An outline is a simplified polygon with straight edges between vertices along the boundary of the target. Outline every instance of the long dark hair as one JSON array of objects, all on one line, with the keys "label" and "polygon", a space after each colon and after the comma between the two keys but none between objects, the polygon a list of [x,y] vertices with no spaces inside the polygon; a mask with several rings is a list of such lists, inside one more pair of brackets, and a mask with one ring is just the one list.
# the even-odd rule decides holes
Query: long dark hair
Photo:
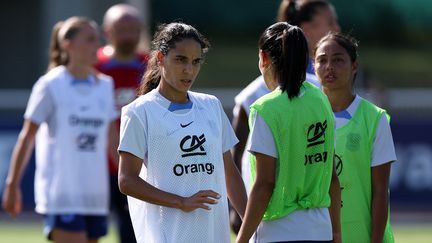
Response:
[{"label": "long dark hair", "polygon": [[56,23],[53,27],[51,34],[49,49],[49,62],[48,66],[47,71],[51,70],[51,69],[61,65],[66,65],[69,63],[69,59],[68,55],[62,48],[62,42],[65,40],[70,40],[74,38],[79,32],[83,26],[83,24],[88,24],[97,29],[98,29],[96,22],[86,17],[77,16],[73,16],[64,21],[60,21]]},{"label": "long dark hair", "polygon": [[265,30],[261,36],[259,42],[259,49],[267,53],[271,59],[272,63],[273,76],[276,78],[282,91],[287,92],[289,99],[291,99],[298,96],[302,84],[306,77],[306,71],[308,63],[308,45],[305,36],[300,28],[289,24],[286,22],[279,22],[272,25]]},{"label": "long dark hair", "polygon": [[192,39],[196,41],[200,44],[203,53],[207,52],[210,46],[210,45],[207,39],[193,27],[190,25],[178,22],[174,22],[169,24],[162,24],[158,26],[158,29],[153,38],[152,45],[152,50],[148,64],[147,69],[144,75],[142,83],[138,90],[138,95],[142,95],[149,92],[158,86],[161,78],[160,68],[157,63],[157,53],[160,52],[164,55],[167,55],[170,50],[175,47],[175,43],[181,41],[185,39]]},{"label": "long dark hair", "polygon": [[292,25],[300,26],[304,22],[311,21],[313,17],[317,12],[321,8],[329,7],[332,5],[328,1],[324,0],[282,0],[280,4],[277,16],[277,22],[287,22]]}]

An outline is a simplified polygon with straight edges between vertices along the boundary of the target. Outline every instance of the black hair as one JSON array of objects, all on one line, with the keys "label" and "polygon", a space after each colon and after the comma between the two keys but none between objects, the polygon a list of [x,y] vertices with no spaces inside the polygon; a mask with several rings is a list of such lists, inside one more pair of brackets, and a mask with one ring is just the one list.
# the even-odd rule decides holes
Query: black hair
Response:
[{"label": "black hair", "polygon": [[259,42],[259,49],[267,53],[271,59],[273,74],[277,80],[282,91],[287,92],[289,99],[299,96],[301,86],[306,77],[306,71],[308,63],[308,45],[302,30],[299,27],[291,25],[286,22],[279,22],[272,25],[265,30],[261,36]]},{"label": "black hair", "polygon": [[149,92],[158,86],[161,78],[161,74],[160,69],[157,63],[157,53],[160,52],[164,55],[167,55],[170,50],[175,47],[176,42],[181,41],[185,39],[192,39],[198,42],[200,45],[203,53],[207,52],[210,46],[210,44],[206,38],[196,29],[190,25],[184,23],[178,22],[174,22],[169,24],[160,24],[153,38],[152,45],[152,50],[148,64],[147,69],[144,75],[142,83],[138,90],[138,95],[142,95]]},{"label": "black hair", "polygon": [[325,42],[331,40],[335,41],[337,43],[346,50],[350,58],[353,63],[357,61],[358,55],[358,44],[359,42],[353,37],[347,34],[331,32],[319,40],[315,47],[313,51],[313,56],[315,60],[315,58],[318,47]]}]

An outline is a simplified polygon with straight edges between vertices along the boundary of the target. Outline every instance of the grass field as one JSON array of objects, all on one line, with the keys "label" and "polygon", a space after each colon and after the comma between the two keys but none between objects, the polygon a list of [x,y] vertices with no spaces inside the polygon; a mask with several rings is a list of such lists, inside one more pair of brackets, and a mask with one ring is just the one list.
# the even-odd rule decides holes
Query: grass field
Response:
[{"label": "grass field", "polygon": [[[3,214],[0,214],[0,243],[46,243],[50,241],[47,241],[42,234],[42,221],[33,218],[32,220],[24,219],[12,219]],[[412,223],[414,222],[406,223],[401,222],[392,224],[395,235],[396,243],[432,243],[432,222],[426,223]],[[117,236],[113,227],[111,227],[108,235],[99,241],[101,243],[117,243]]]}]

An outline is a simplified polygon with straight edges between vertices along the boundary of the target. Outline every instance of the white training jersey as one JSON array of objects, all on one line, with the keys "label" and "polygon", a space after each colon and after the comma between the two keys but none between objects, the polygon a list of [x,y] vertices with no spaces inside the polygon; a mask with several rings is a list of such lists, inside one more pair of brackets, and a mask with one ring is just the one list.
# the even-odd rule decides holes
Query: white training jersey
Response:
[{"label": "white training jersey", "polygon": [[[58,66],[40,78],[34,86],[25,115],[26,118],[41,125],[36,136],[36,157],[35,190],[36,212],[43,214],[54,214],[71,213],[99,215],[108,214],[108,197],[107,140],[109,123],[115,118],[115,109],[113,95],[113,86],[111,77],[103,75],[97,77],[91,76],[93,85],[85,94],[72,86],[73,77],[64,66]],[[52,108],[51,114],[45,116],[37,113],[43,113],[37,102],[43,100],[42,94],[49,94],[52,104],[48,105],[43,102],[39,103]],[[47,117],[47,120],[37,120],[38,117]]]},{"label": "white training jersey", "polygon": [[230,235],[227,198],[224,168],[223,153],[230,149],[236,144],[237,140],[219,101],[213,96],[188,91],[189,98],[193,104],[191,109],[187,113],[178,114],[170,111],[158,102],[159,97],[157,89],[149,93],[140,97],[122,109],[119,151],[123,151],[131,153],[145,161],[140,175],[145,181],[161,190],[182,196],[189,197],[201,190],[213,190],[221,195],[218,204],[210,206],[212,210],[197,209],[191,212],[184,212],[178,209],[166,207],[149,203],[129,197],[130,214],[134,228],[136,238],[138,242],[157,243],[230,242]]}]

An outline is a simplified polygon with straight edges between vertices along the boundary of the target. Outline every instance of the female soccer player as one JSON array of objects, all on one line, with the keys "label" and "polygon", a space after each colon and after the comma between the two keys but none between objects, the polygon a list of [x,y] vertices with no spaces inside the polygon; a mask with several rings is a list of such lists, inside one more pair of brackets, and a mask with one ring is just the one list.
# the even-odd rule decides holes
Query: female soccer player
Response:
[{"label": "female soccer player", "polygon": [[394,242],[393,234],[389,222],[389,179],[391,164],[396,158],[393,140],[386,111],[355,94],[353,87],[354,80],[358,69],[357,54],[357,41],[351,37],[336,33],[332,33],[324,37],[318,43],[314,52],[314,62],[316,73],[330,102],[336,121],[336,160],[342,192],[341,222],[343,242]]},{"label": "female soccer player", "polygon": [[24,117],[25,121],[12,155],[10,168],[3,197],[3,208],[12,215],[20,214],[22,202],[20,187],[20,181],[33,149],[36,137],[36,160],[35,189],[36,211],[45,217],[45,232],[48,238],[58,242],[97,242],[99,238],[107,233],[108,195],[107,149],[109,128],[111,133],[111,151],[116,155],[115,144],[119,142],[115,132],[115,120],[117,116],[114,103],[112,78],[104,75],[97,75],[93,67],[97,60],[96,53],[100,45],[97,25],[94,21],[84,17],[72,17],[55,25],[53,29],[50,48],[50,62],[48,72],[37,81],[33,88]]},{"label": "female soccer player", "polygon": [[247,242],[256,230],[254,242],[290,242],[294,241],[321,242],[340,242],[339,212],[340,208],[340,187],[333,165],[334,143],[334,120],[330,105],[324,94],[316,87],[305,80],[308,56],[308,48],[306,39],[301,29],[284,22],[278,22],[265,29],[259,40],[259,67],[268,88],[273,91],[257,100],[251,107],[249,122],[251,129],[250,146],[246,149],[252,153],[251,160],[253,184],[249,198],[243,223],[237,237],[237,243]]},{"label": "female soccer player", "polygon": [[154,243],[167,242],[230,242],[227,195],[239,213],[243,216],[246,203],[246,193],[240,174],[233,162],[230,150],[238,141],[218,99],[213,96],[189,91],[199,72],[204,54],[210,46],[207,40],[192,26],[182,23],[171,23],[160,26],[153,40],[153,49],[140,91],[140,97],[122,109],[120,140],[119,186],[121,191],[129,196],[130,213],[137,241]]},{"label": "female soccer player", "polygon": [[[309,51],[311,51],[319,39],[330,31],[339,31],[340,28],[337,19],[336,12],[333,5],[326,0],[281,0],[277,14],[277,22],[288,22],[289,24],[299,26],[303,31],[308,42]],[[262,76],[260,75],[239,93],[235,98],[235,105],[233,111],[233,125],[236,135],[240,142],[234,147],[233,152],[234,160],[241,173],[247,189],[250,190],[250,177],[249,154],[245,149],[249,133],[248,122],[248,118],[250,111],[250,105],[260,97],[270,92],[266,85]],[[321,86],[314,72],[311,57],[308,60],[308,66],[305,80],[317,86]],[[232,211],[230,217],[233,230],[238,233],[241,222],[240,218]],[[312,52],[308,54],[312,57]]]}]

